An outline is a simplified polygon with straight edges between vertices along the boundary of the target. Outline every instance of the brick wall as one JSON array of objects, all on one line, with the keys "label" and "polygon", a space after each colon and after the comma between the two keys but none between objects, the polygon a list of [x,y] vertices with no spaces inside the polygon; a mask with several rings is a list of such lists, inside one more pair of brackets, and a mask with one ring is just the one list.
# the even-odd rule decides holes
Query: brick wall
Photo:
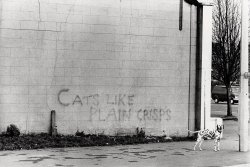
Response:
[{"label": "brick wall", "polygon": [[[179,31],[179,0],[173,0],[42,0],[35,1],[27,0],[1,0],[0,6],[0,130],[4,131],[7,125],[14,122],[24,133],[31,132],[48,132],[51,110],[56,110],[57,125],[59,133],[74,133],[78,130],[88,133],[123,134],[134,133],[137,127],[144,128],[147,134],[162,134],[163,130],[169,135],[186,135],[188,121],[194,122],[195,67],[196,33],[196,9],[184,3],[183,31]],[[192,9],[192,16],[190,25],[190,9]],[[190,106],[190,114],[187,113]]]}]

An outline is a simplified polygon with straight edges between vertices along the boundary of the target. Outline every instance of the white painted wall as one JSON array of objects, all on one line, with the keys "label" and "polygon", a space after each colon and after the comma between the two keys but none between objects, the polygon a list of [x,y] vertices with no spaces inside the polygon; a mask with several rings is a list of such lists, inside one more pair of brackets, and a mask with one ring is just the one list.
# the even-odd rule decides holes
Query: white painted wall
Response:
[{"label": "white painted wall", "polygon": [[201,92],[201,102],[202,100],[201,107],[201,120],[202,124],[201,125],[201,129],[204,129],[213,126],[213,122],[210,121],[211,113],[211,83],[212,55],[212,6],[208,5],[209,6],[203,6],[203,14],[202,19],[204,23],[202,26],[202,65]]},{"label": "white painted wall", "polygon": [[[74,134],[78,130],[86,133],[125,134],[134,133],[137,127],[145,129],[147,134],[160,135],[164,132],[168,135],[187,135],[188,120],[190,125],[194,125],[195,74],[196,48],[196,10],[194,6],[192,10],[191,31],[190,27],[190,5],[184,3],[183,31],[179,31],[179,0],[48,0],[0,0],[0,7],[0,130],[4,131],[9,123],[14,123],[24,132],[48,132],[51,110],[56,110],[58,133]],[[191,68],[190,92],[189,96],[189,64]],[[188,119],[188,100],[190,96],[190,118]],[[191,64],[188,63],[191,56]]]}]

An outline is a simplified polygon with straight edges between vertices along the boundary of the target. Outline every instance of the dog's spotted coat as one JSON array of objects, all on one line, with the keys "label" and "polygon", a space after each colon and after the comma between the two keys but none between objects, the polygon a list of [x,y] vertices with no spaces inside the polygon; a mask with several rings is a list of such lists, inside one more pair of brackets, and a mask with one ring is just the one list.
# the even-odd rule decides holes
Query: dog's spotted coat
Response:
[{"label": "dog's spotted coat", "polygon": [[201,150],[202,150],[201,146],[202,142],[206,139],[214,139],[214,151],[219,151],[220,149],[220,141],[222,134],[223,125],[217,125],[215,130],[210,130],[208,129],[196,131],[190,131],[188,132],[194,133],[198,133],[197,140],[195,144],[193,149],[195,150],[196,146],[199,144],[200,151]]}]

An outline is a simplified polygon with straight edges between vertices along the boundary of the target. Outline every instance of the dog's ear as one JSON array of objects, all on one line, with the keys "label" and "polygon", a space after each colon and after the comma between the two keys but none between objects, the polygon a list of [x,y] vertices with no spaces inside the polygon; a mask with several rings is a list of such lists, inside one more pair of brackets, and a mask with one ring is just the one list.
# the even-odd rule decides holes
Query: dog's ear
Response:
[{"label": "dog's ear", "polygon": [[224,129],[224,125],[217,125],[216,128],[217,130],[221,130]]}]

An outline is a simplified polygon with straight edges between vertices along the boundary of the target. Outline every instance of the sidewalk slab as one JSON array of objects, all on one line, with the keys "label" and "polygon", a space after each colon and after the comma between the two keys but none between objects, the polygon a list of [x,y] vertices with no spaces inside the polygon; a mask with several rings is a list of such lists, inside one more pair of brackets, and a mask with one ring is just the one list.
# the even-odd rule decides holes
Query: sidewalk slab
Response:
[{"label": "sidewalk slab", "polygon": [[0,166],[13,167],[56,167],[58,166],[77,167],[131,167],[185,167],[228,166],[228,167],[232,166],[236,167],[243,166],[243,167],[250,166],[250,152],[239,152],[239,138],[237,130],[238,128],[238,122],[230,120],[224,122],[225,128],[223,138],[221,141],[221,151],[213,152],[213,146],[214,144],[212,140],[205,140],[202,146],[203,151],[193,151],[194,141],[173,142],[149,144],[128,145],[97,147],[66,148],[31,150],[9,151],[0,151]]}]

